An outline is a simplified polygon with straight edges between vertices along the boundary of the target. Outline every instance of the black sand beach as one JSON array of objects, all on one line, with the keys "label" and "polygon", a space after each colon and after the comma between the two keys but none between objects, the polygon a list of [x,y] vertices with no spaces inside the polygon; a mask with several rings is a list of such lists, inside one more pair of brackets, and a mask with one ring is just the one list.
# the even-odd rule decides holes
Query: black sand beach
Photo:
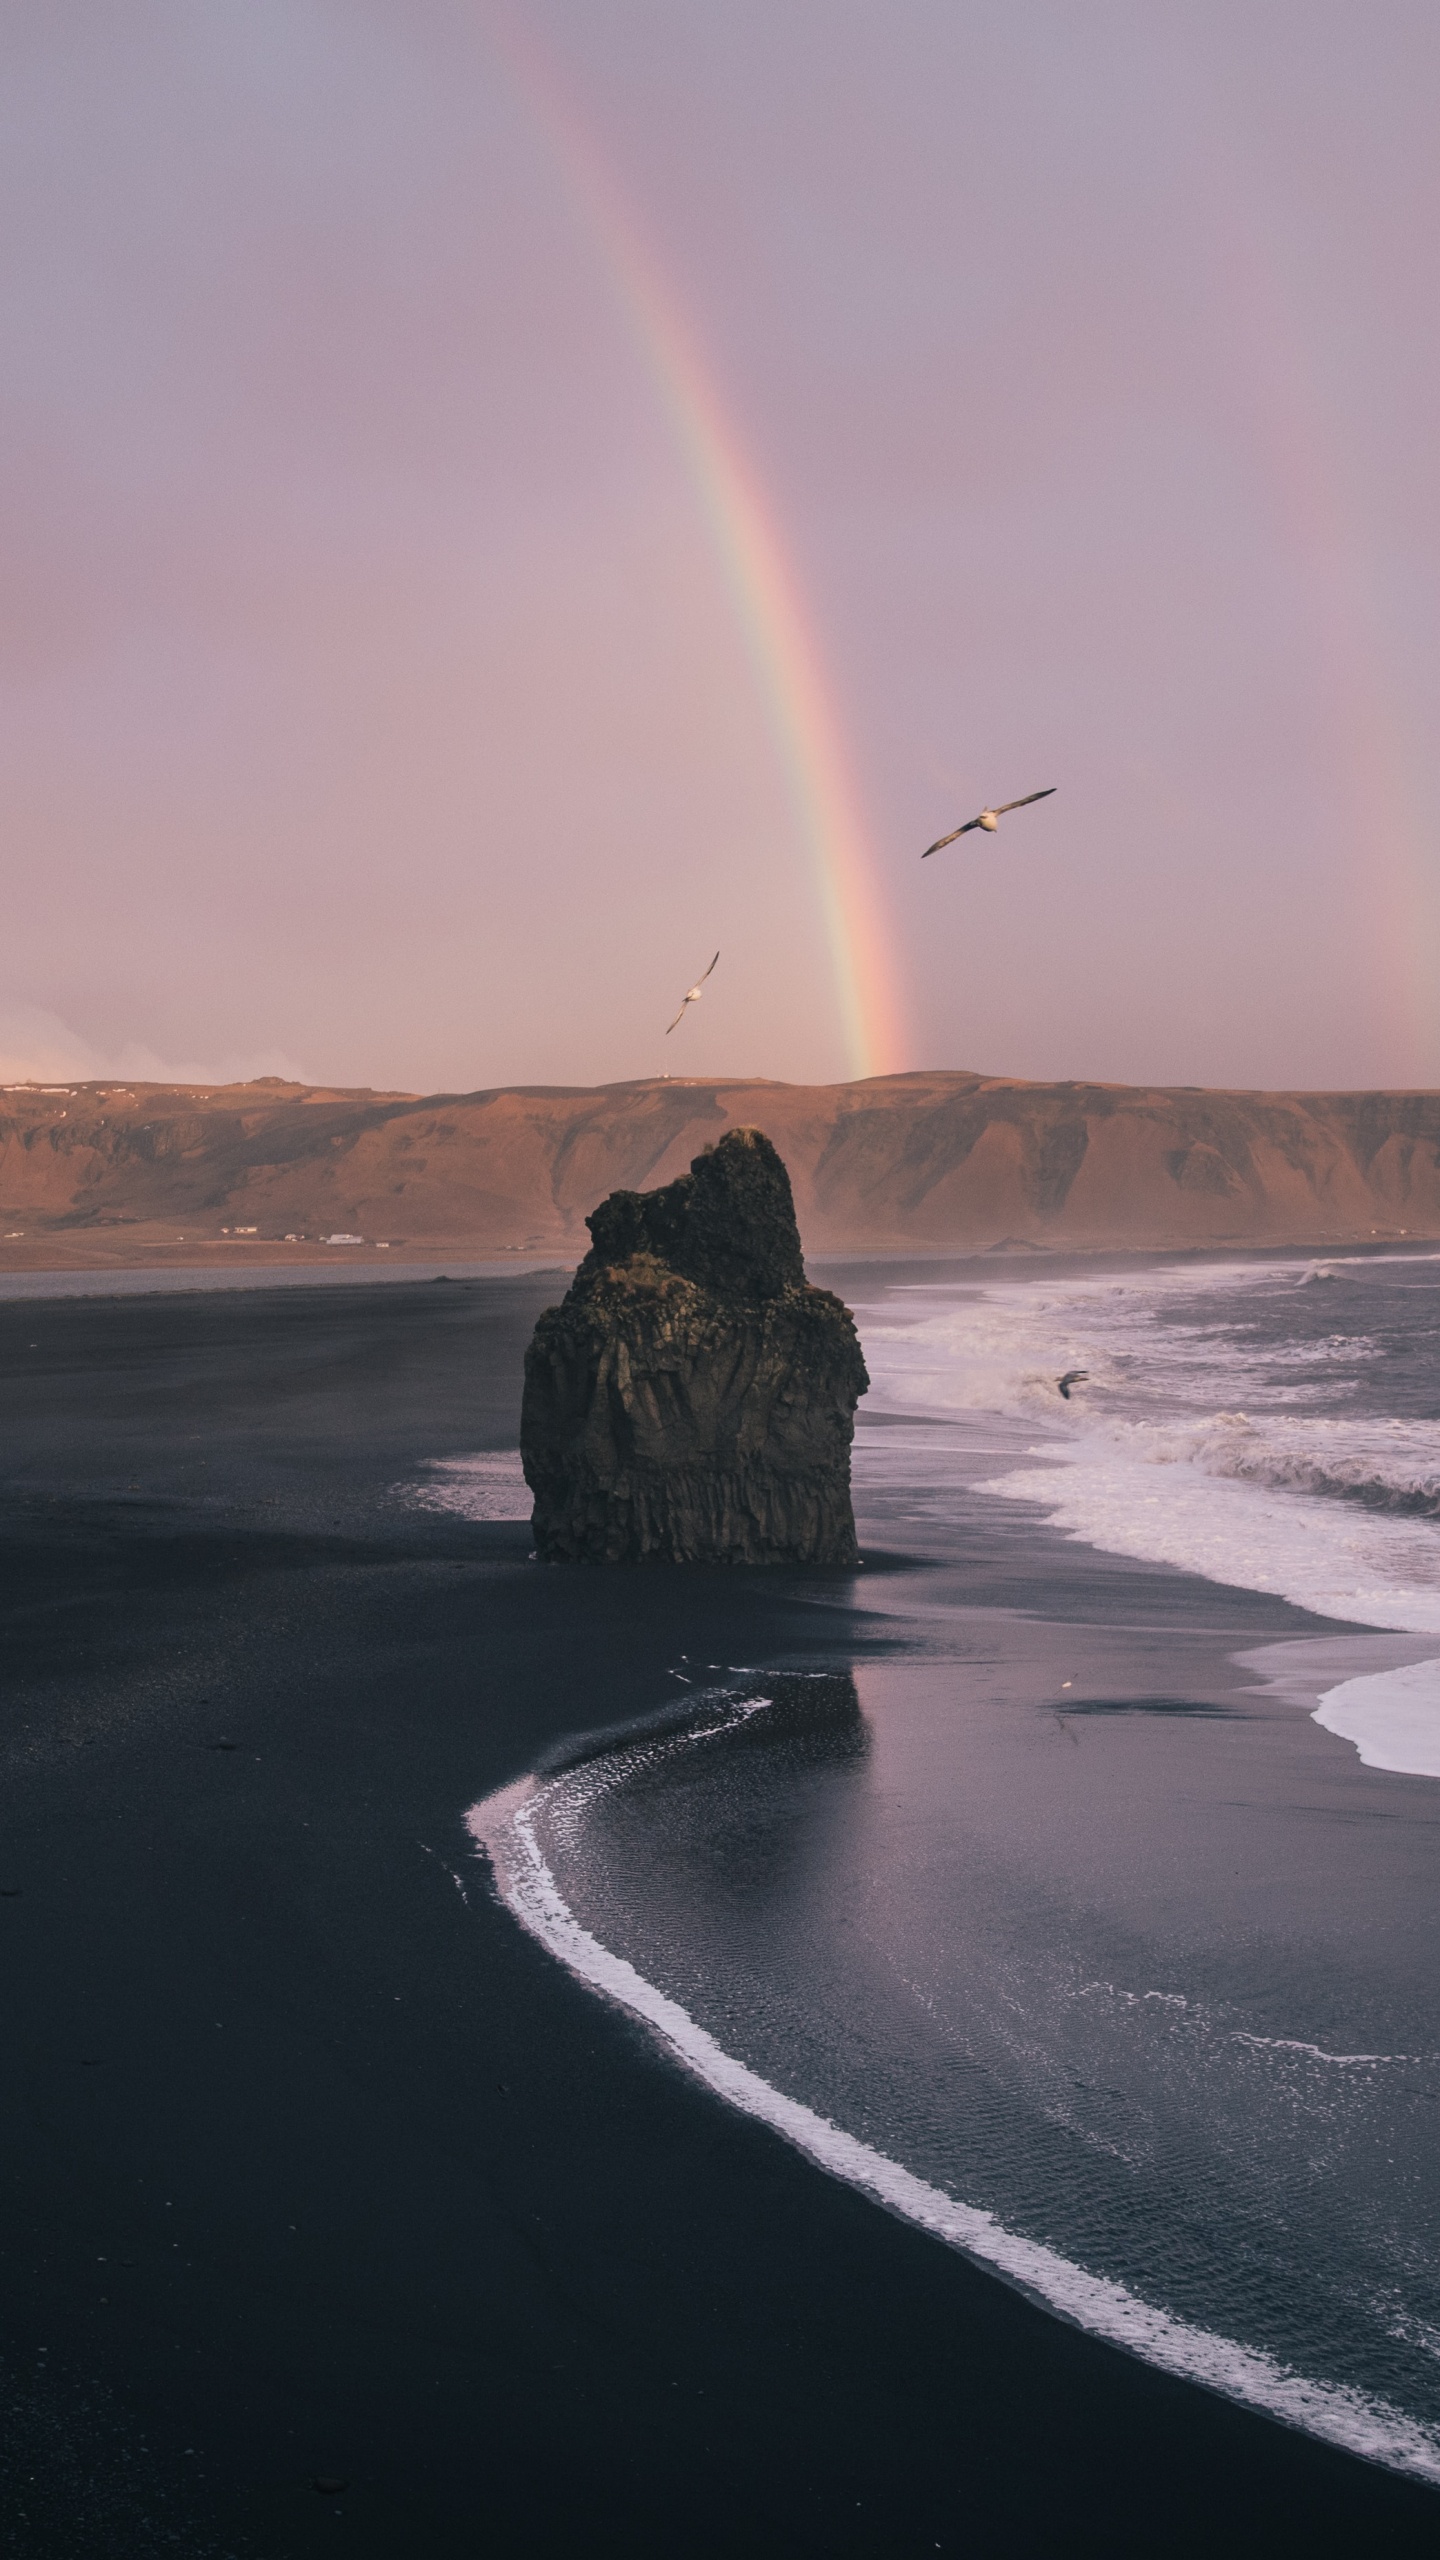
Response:
[{"label": "black sand beach", "polygon": [[[871,1559],[868,1577],[536,1569],[524,1526],[475,1524],[406,1506],[392,1492],[425,1458],[515,1444],[522,1346],[554,1280],[10,1303],[0,1308],[5,1444],[3,1963],[3,2408],[7,2553],[42,2555],[542,2554],[1274,2553],[1434,2549],[1438,2498],[1100,2346],[844,2188],[696,2086],[543,1955],[492,1896],[468,1849],[464,1810],[567,1736],[637,1716],[673,1695],[680,1658],[833,1667],[907,1644],[905,1559]],[[1286,1605],[1064,1548],[1011,1506],[1003,1529],[962,1568],[977,1603],[1164,1630],[1177,1661],[1188,1629],[1232,1627],[1236,1647],[1316,1627]]]}]

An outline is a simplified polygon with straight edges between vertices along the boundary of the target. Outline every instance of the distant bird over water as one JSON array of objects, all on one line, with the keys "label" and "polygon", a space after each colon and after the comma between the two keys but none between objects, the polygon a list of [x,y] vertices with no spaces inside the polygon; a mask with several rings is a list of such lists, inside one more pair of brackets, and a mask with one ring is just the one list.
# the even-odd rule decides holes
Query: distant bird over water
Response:
[{"label": "distant bird over water", "polygon": [[1056,1381],[1058,1392],[1064,1400],[1069,1401],[1072,1387],[1087,1380],[1089,1373],[1081,1369],[1074,1369],[1067,1372]]},{"label": "distant bird over water", "polygon": [[1053,795],[1058,786],[1051,787],[995,807],[986,807],[976,816],[927,848],[921,858],[926,859],[964,834],[978,828],[990,833],[997,832],[999,818],[1008,812]]},{"label": "distant bird over water", "polygon": [[718,963],[719,955],[718,949],[711,963],[700,979],[686,993],[679,1011],[672,1022],[667,1028],[667,1037],[682,1020],[687,1007],[701,999],[705,983]]}]

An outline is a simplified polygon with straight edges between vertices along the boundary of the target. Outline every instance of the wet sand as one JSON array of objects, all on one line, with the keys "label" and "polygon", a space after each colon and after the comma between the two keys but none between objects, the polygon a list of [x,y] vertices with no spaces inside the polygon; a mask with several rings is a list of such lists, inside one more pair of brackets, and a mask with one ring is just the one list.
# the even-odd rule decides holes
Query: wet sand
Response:
[{"label": "wet sand", "polygon": [[[496,1902],[469,1850],[464,1809],[570,1735],[631,1718],[674,1694],[680,1659],[829,1666],[943,1641],[925,1607],[933,1566],[875,1555],[865,1577],[539,1571],[522,1525],[472,1523],[404,1506],[391,1493],[425,1458],[514,1444],[522,1345],[554,1282],[515,1280],[0,1305],[6,1461],[0,2011],[12,2096],[0,2122],[6,2547],[18,2555],[525,2553],[1265,2552],[1433,2548],[1440,2499],[1098,2346],[822,2174],[763,2128],[729,2113],[552,1963]],[[1181,1681],[1187,1640],[1249,1648],[1318,1626],[1285,1605],[1066,1548],[1010,1504],[999,1527],[982,1504],[944,1595],[1112,1631],[1118,1667],[1144,1627]]]}]

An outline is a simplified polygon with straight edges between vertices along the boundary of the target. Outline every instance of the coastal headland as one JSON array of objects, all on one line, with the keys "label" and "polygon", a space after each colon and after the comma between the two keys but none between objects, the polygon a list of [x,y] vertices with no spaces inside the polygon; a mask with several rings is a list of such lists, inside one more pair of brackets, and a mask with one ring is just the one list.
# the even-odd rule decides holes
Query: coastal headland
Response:
[{"label": "coastal headland", "polygon": [[814,1254],[1321,1246],[1440,1236],[1440,1091],[1278,1092],[1035,1083],[939,1069],[817,1087],[750,1079],[661,1078],[595,1087],[519,1087],[425,1096],[261,1080],[232,1086],[86,1085],[0,1088],[0,1271],[469,1257],[575,1259],[586,1249],[585,1216],[607,1192],[665,1185],[730,1127],[761,1126],[791,1172],[804,1248]]}]

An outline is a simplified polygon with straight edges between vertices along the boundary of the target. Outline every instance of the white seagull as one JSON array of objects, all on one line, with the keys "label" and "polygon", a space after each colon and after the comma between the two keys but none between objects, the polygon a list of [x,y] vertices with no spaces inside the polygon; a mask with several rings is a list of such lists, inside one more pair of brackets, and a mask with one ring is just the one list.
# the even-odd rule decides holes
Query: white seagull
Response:
[{"label": "white seagull", "polygon": [[667,1028],[667,1035],[674,1030],[682,1019],[687,1008],[701,998],[705,984],[718,962],[720,955],[718,950],[711,963],[700,979],[686,993],[679,1011],[673,1021]]},{"label": "white seagull", "polygon": [[997,832],[999,818],[1007,812],[1033,803],[1053,794],[1058,787],[1053,786],[996,807],[986,807],[976,816],[927,848],[921,858],[926,859],[964,834],[978,828],[990,833]]}]

